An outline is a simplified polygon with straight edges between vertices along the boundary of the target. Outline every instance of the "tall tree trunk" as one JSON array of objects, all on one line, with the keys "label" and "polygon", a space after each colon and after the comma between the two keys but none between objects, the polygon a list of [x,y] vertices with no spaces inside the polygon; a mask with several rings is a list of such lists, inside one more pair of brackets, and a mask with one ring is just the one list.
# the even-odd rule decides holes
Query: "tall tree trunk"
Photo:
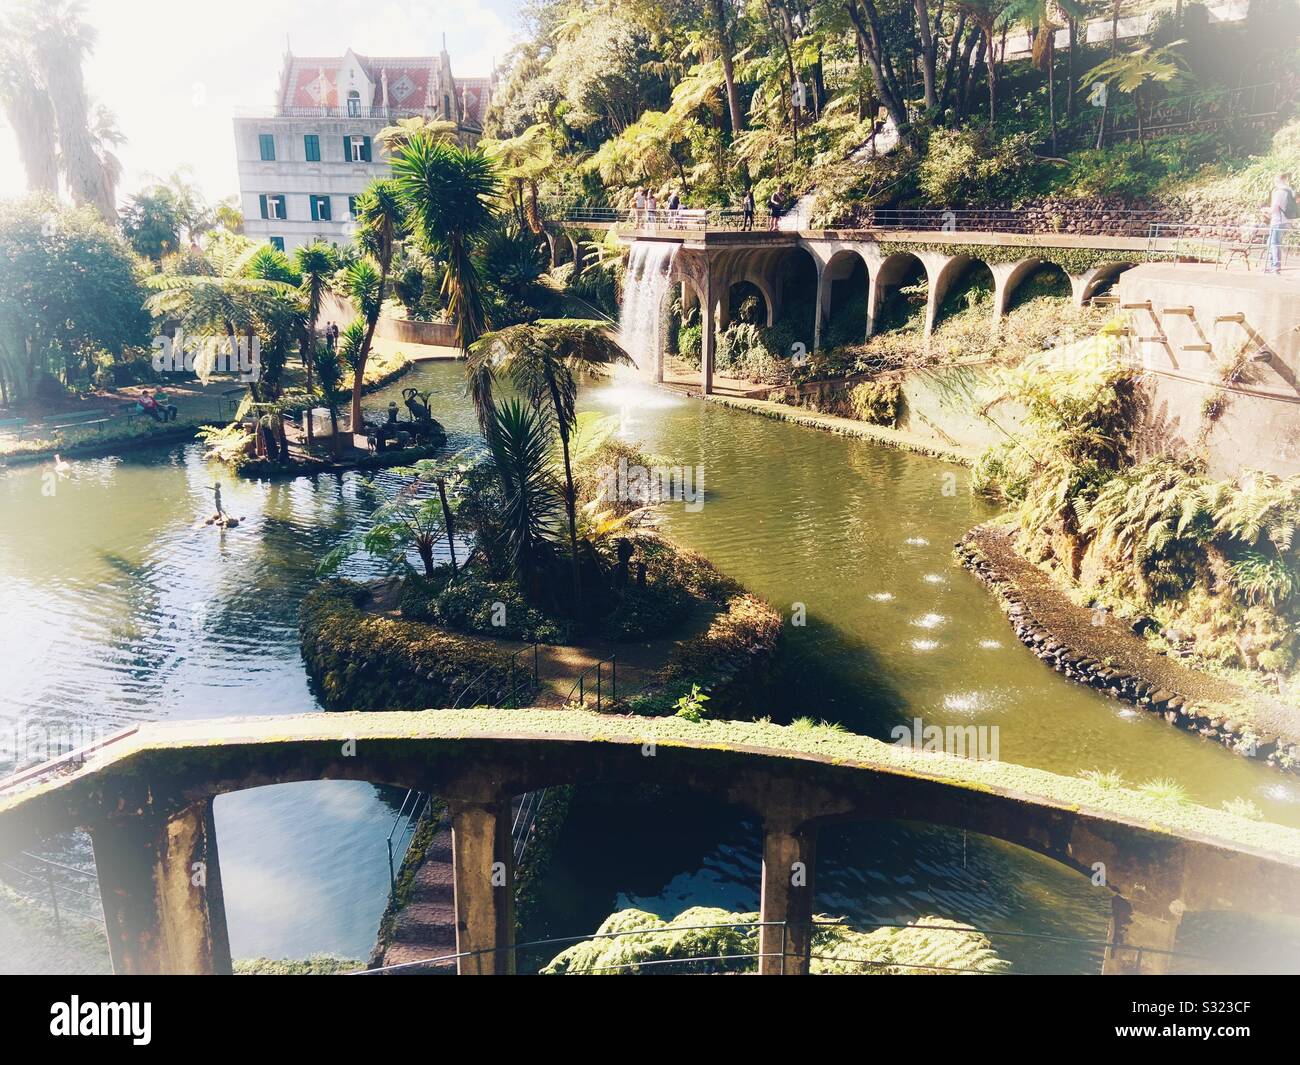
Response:
[{"label": "tall tree trunk", "polygon": [[354,434],[362,430],[362,416],[361,407],[364,373],[378,319],[381,315],[385,288],[392,257],[391,241],[381,260],[380,280],[377,297],[377,308],[374,317],[368,320],[365,334],[359,350],[356,369],[354,375],[350,412],[351,432]]},{"label": "tall tree trunk", "polygon": [[1067,121],[1072,120],[1075,114],[1076,75],[1075,58],[1077,47],[1077,20],[1071,16],[1068,21],[1067,87],[1067,102],[1066,109]]},{"label": "tall tree trunk", "polygon": [[731,39],[726,17],[725,0],[710,0],[710,4],[717,36],[721,63],[723,70],[732,135],[734,136],[744,129],[744,117],[739,98],[735,78]]},{"label": "tall tree trunk", "polygon": [[436,482],[438,489],[448,540],[451,566],[454,578],[457,573],[457,564],[454,541],[454,526],[452,513],[448,501],[445,478],[439,477]]},{"label": "tall tree trunk", "polygon": [[24,171],[28,191],[58,196],[58,171],[55,118],[49,96],[39,85],[36,74],[25,57],[15,50],[0,53],[0,95],[6,118],[13,129]]},{"label": "tall tree trunk", "polygon": [[868,65],[871,69],[877,92],[894,122],[901,139],[911,143],[907,113],[897,78],[894,74],[891,61],[882,46],[883,36],[880,32],[878,15],[872,0],[848,0],[845,6],[863,48]]},{"label": "tall tree trunk", "polygon": [[913,0],[917,23],[917,32],[920,43],[920,56],[925,105],[928,110],[937,110],[939,105],[936,82],[936,57],[937,43],[929,23],[929,14],[927,0]]},{"label": "tall tree trunk", "polygon": [[995,58],[996,44],[993,34],[993,26],[991,22],[987,28],[986,70],[987,74],[990,130],[994,129],[996,118],[996,72],[999,61]]},{"label": "tall tree trunk", "polygon": [[1047,46],[1047,53],[1050,127],[1051,131],[1051,143],[1053,155],[1057,155],[1057,121],[1056,117],[1054,77],[1055,59],[1054,50],[1055,30],[1049,26],[1049,38]]},{"label": "tall tree trunk", "polygon": [[576,501],[569,446],[569,429],[560,416],[562,405],[557,385],[553,377],[548,375],[548,384],[557,420],[557,428],[561,442],[565,473],[565,500],[572,557],[572,574],[575,608],[575,614],[581,618],[582,595],[580,566],[576,530]]}]

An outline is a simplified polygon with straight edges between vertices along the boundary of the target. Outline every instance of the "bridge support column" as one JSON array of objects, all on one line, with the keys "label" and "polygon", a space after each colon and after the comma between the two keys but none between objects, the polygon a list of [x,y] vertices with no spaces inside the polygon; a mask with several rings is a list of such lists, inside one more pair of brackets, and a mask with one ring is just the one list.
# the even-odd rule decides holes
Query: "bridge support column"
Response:
[{"label": "bridge support column", "polygon": [[1117,896],[1113,900],[1108,945],[1105,952],[1102,971],[1104,975],[1159,975],[1169,972],[1173,958],[1169,953],[1174,947],[1182,913],[1166,912],[1162,914],[1153,914],[1135,909],[1127,900]]},{"label": "bridge support column", "polygon": [[459,975],[492,975],[513,974],[515,969],[514,940],[514,868],[510,800],[483,803],[450,802],[457,953],[485,951],[475,956],[458,959]]},{"label": "bridge support column", "polygon": [[718,286],[711,269],[706,269],[701,304],[702,339],[701,344],[702,374],[702,390],[705,395],[713,393],[713,379],[716,350],[716,328],[715,309],[718,298]]},{"label": "bridge support column", "polygon": [[817,828],[809,826],[794,827],[785,822],[768,820],[764,826],[760,913],[760,946],[759,973],[763,975],[808,975],[812,934],[813,883]]},{"label": "bridge support column", "polygon": [[140,811],[116,813],[90,829],[113,971],[125,975],[230,974],[232,967],[211,799],[195,803],[167,819],[146,803]]}]

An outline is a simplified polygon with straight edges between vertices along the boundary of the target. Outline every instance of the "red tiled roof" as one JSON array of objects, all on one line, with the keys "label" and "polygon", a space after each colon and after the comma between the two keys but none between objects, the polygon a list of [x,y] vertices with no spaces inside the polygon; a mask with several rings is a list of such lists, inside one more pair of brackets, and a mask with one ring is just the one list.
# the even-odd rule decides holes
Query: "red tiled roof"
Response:
[{"label": "red tiled roof", "polygon": [[[362,101],[363,105],[377,107],[383,106],[381,71],[387,71],[389,91],[388,106],[421,109],[427,104],[429,88],[439,61],[433,57],[369,57],[357,55],[357,60],[374,85],[373,99]],[[283,83],[280,105],[288,107],[343,107],[346,101],[339,99],[338,73],[344,62],[344,56],[320,57],[305,57],[291,56]],[[322,99],[322,75],[324,83]]]},{"label": "red tiled roof", "polygon": [[456,78],[457,91],[461,94],[463,109],[463,121],[467,123],[481,128],[490,96],[490,79],[485,77],[475,78]]}]

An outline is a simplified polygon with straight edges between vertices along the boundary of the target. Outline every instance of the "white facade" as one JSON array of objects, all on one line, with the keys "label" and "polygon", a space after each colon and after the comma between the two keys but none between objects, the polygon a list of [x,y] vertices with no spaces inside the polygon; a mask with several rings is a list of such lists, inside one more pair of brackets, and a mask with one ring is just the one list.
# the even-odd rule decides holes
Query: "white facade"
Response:
[{"label": "white facade", "polygon": [[496,78],[454,79],[446,51],[435,57],[375,58],[358,56],[350,50],[341,57],[307,58],[286,55],[275,106],[233,119],[242,209],[248,237],[268,240],[288,251],[317,240],[343,245],[352,239],[354,201],[374,179],[389,175],[388,161],[378,143],[378,131],[410,115],[457,122],[463,140],[476,141]]},{"label": "white facade", "polygon": [[[350,204],[374,179],[388,174],[388,164],[376,142],[377,131],[390,124],[389,119],[296,118],[235,118],[235,131],[241,202],[247,235],[256,240],[271,239],[288,251],[318,239],[343,245],[352,238]],[[358,162],[344,156],[344,140],[356,136],[371,143],[371,162]],[[283,197],[285,217],[263,217],[263,197]],[[312,219],[312,197],[328,197],[330,220]],[[261,160],[261,138],[266,135],[273,137],[275,161]],[[307,161],[307,139],[310,135],[318,139],[320,161]]]}]

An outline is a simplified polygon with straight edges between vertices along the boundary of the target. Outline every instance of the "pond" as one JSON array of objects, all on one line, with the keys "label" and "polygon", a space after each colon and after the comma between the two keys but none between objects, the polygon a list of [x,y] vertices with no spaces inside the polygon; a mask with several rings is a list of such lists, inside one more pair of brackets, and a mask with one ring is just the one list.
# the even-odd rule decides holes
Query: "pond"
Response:
[{"label": "pond", "polygon": [[[664,464],[703,467],[706,503],[693,513],[678,503],[666,509],[665,529],[803,624],[789,627],[772,689],[759,712],[783,721],[806,715],[886,740],[899,723],[997,725],[1000,758],[1055,771],[1116,770],[1133,784],[1168,777],[1205,805],[1249,797],[1273,820],[1300,825],[1299,789],[1288,779],[1060,677],[1020,646],[987,590],[949,558],[954,540],[993,511],[968,491],[966,471],[927,459],[674,396],[629,381],[586,388],[582,405],[612,414]],[[203,461],[197,444],[76,462],[72,475],[51,484],[37,467],[0,473],[0,579],[8,592],[0,626],[5,683],[0,693],[0,772],[41,744],[66,746],[135,721],[308,711],[317,708],[298,650],[297,612],[319,559],[371,513],[390,478],[328,475],[276,483],[237,482]],[[401,795],[364,784],[310,781],[221,797],[215,809],[234,956],[304,957],[320,950],[363,959],[370,950],[389,884],[385,840]],[[662,796],[649,804],[618,795],[577,801],[526,936],[584,934],[615,908],[635,904],[669,917],[692,904],[757,907],[757,828],[735,812]],[[820,846],[818,910],[888,921],[929,913],[996,927],[1089,938],[1105,934],[1102,900],[1080,877],[1002,844],[933,828],[884,822],[828,833]],[[432,411],[456,434],[474,431],[460,364],[423,364],[367,406],[380,409],[403,387],[433,388]],[[1083,945],[1009,940],[997,946],[1029,967],[1086,968],[1096,952]],[[246,520],[225,533],[203,525],[219,477],[227,510]],[[374,572],[359,560],[346,575]]]}]

